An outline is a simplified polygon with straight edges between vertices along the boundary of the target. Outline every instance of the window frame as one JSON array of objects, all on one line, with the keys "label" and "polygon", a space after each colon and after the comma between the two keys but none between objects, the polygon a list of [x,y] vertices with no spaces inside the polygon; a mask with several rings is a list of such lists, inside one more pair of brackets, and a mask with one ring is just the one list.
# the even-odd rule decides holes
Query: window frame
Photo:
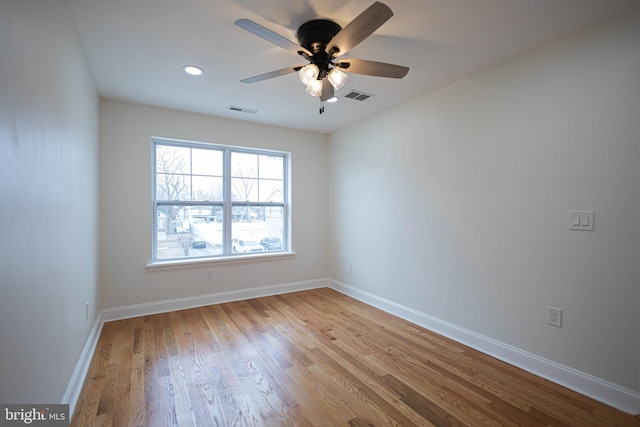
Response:
[{"label": "window frame", "polygon": [[[257,258],[281,257],[295,254],[291,251],[291,217],[290,196],[291,186],[290,181],[291,153],[286,151],[183,140],[160,137],[151,137],[151,171],[152,251],[151,262],[148,267],[167,265],[182,265],[207,262],[215,262]],[[158,200],[157,195],[157,146],[183,147],[198,149],[206,149],[222,152],[222,194],[222,200],[194,200],[192,193],[189,200]],[[158,258],[158,214],[160,206],[217,206],[222,207],[223,216],[222,227],[222,254],[166,258]],[[283,164],[282,178],[283,184],[282,202],[265,202],[232,200],[232,168],[231,161],[232,153],[244,153],[256,155],[281,157]],[[278,207],[282,209],[282,250],[278,250],[250,253],[234,253],[232,239],[233,217],[232,213],[235,206]],[[187,175],[192,179],[195,175],[191,169]]]}]

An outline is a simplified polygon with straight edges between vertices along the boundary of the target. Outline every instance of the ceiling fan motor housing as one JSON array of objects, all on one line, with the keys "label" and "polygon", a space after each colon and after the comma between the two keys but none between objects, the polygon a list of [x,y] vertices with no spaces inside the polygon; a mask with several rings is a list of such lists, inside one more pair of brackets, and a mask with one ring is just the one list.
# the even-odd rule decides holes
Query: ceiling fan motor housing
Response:
[{"label": "ceiling fan motor housing", "polygon": [[327,45],[340,30],[342,29],[340,25],[332,21],[324,19],[315,19],[317,20],[312,20],[300,26],[297,32],[297,37],[300,45],[315,55],[319,50],[325,51]]},{"label": "ceiling fan motor housing", "polygon": [[340,25],[332,21],[324,19],[316,19],[305,23],[300,26],[297,32],[297,37],[300,45],[309,51],[312,55],[311,62],[319,67],[320,71],[319,79],[325,76],[329,69],[331,59],[326,50],[328,44],[338,32],[342,29]]}]

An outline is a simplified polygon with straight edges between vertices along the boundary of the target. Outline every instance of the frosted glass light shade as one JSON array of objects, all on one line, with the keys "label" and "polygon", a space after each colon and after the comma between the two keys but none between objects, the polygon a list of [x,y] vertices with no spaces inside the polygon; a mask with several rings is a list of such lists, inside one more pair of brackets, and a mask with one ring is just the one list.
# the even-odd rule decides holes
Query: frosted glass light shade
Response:
[{"label": "frosted glass light shade", "polygon": [[314,79],[316,80],[313,80],[308,84],[306,88],[306,92],[312,96],[320,96],[322,93],[322,81],[320,80]]},{"label": "frosted glass light shade", "polygon": [[344,84],[348,78],[347,74],[336,68],[333,68],[328,74],[327,78],[330,82],[334,88],[336,90],[340,89]]},{"label": "frosted glass light shade", "polygon": [[309,64],[299,70],[299,75],[300,79],[303,84],[308,85],[311,81],[316,80],[319,74],[319,68],[314,64]]}]

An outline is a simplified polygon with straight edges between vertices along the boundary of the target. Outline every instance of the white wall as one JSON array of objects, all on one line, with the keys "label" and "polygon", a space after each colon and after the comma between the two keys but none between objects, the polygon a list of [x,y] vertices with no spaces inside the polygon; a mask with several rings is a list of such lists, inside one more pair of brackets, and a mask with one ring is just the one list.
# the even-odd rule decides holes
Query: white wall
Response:
[{"label": "white wall", "polygon": [[[329,278],[632,390],[640,391],[640,229],[637,225],[640,201],[640,9],[635,10],[560,39],[330,135],[329,151]],[[595,209],[595,231],[589,232],[568,231],[568,212],[577,209]],[[562,329],[546,325],[546,306],[562,307],[565,320]],[[347,273],[347,263],[353,263],[353,273]]]},{"label": "white wall", "polygon": [[[98,231],[97,192],[97,132],[98,100],[63,0],[11,0],[0,2],[0,336],[0,403],[60,403],[95,320],[98,305],[97,235]],[[85,319],[85,301],[90,303],[89,319]]]},{"label": "white wall", "polygon": [[[326,248],[327,232],[326,206],[327,198],[327,135],[292,130],[103,99],[100,103],[100,187],[101,225],[101,289],[104,307],[108,309],[143,303],[189,297],[326,278],[327,264]],[[292,248],[296,253],[294,258],[231,264],[213,264],[195,268],[172,270],[149,270],[145,267],[151,260],[152,217],[151,194],[151,136],[289,151],[292,159]],[[205,269],[213,269],[214,280],[205,280]]]}]

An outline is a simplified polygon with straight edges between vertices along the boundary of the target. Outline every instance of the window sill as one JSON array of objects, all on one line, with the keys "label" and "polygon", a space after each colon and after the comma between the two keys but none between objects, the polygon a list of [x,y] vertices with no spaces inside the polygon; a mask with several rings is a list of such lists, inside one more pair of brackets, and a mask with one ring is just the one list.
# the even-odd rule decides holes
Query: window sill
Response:
[{"label": "window sill", "polygon": [[210,258],[183,260],[165,261],[159,261],[150,263],[145,266],[149,270],[186,269],[196,267],[201,267],[225,264],[245,263],[248,262],[265,261],[275,259],[282,259],[293,258],[297,254],[294,252],[279,252],[275,253],[225,256]]}]

